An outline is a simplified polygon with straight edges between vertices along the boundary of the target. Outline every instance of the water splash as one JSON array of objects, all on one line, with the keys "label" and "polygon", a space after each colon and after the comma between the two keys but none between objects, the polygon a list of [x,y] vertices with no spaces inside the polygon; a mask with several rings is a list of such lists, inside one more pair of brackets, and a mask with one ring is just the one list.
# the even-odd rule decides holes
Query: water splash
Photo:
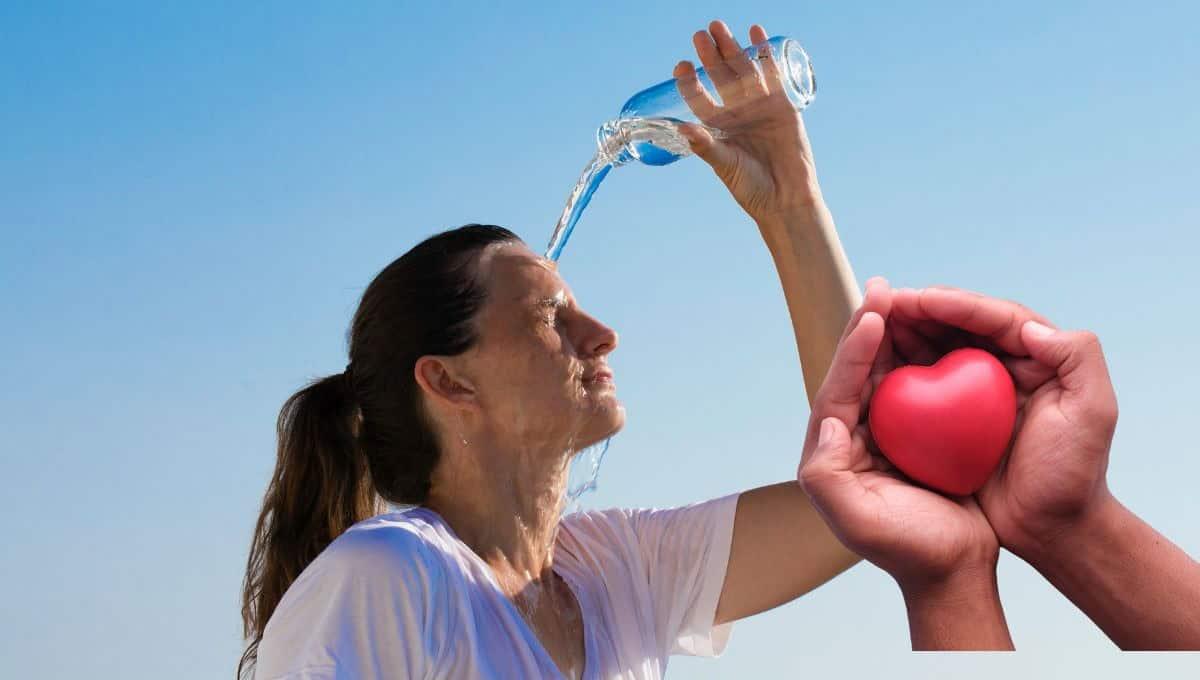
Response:
[{"label": "water splash", "polygon": [[579,219],[597,188],[615,165],[600,152],[587,165],[569,196],[567,203],[553,233],[545,255],[549,259],[556,261],[558,260]]},{"label": "water splash", "polygon": [[[690,145],[677,128],[680,121],[668,118],[634,118],[611,119],[600,127],[597,134],[598,149],[596,154],[588,163],[569,195],[546,250],[545,257],[557,261],[581,216],[599,185],[613,168],[635,160],[648,165],[666,165],[691,154]],[[709,127],[709,132],[718,138],[726,136],[722,131]]]},{"label": "water splash", "polygon": [[571,461],[566,494],[565,512],[570,512],[579,509],[579,501],[582,496],[589,492],[596,490],[599,470],[611,441],[611,437],[598,444],[586,448],[579,452]]}]

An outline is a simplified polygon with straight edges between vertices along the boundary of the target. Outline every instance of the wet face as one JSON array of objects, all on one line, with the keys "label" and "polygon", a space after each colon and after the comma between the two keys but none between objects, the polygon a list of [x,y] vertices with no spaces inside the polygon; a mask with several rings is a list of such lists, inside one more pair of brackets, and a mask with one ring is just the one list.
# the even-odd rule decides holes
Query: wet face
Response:
[{"label": "wet face", "polygon": [[488,289],[487,300],[476,319],[480,341],[462,356],[462,368],[474,387],[479,417],[494,435],[523,446],[577,451],[611,436],[623,426],[625,417],[606,358],[617,345],[617,333],[583,311],[552,263],[518,243],[490,248],[480,259],[480,273]]}]

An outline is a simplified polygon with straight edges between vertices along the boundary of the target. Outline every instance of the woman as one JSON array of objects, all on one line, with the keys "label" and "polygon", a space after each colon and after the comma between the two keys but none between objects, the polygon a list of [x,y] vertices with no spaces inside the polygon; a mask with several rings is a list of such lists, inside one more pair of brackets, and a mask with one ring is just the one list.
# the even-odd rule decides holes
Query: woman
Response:
[{"label": "woman", "polygon": [[[500,227],[472,225],[430,237],[384,269],[368,287],[352,322],[347,370],[313,383],[287,400],[279,419],[279,456],[251,546],[242,611],[250,643],[239,671],[256,666],[258,678],[515,677],[661,678],[670,653],[718,654],[734,621],[788,602],[845,570],[857,560],[828,529],[794,480],[679,509],[560,514],[569,461],[576,452],[619,431],[625,419],[605,357],[617,347],[617,333],[583,311],[554,267]],[[788,100],[769,54],[757,69],[721,21],[694,35],[694,45],[723,102],[718,107],[686,61],[674,69],[683,94],[701,120],[728,133],[718,141],[697,125],[683,128],[686,137],[757,224],[776,264],[789,309],[810,399],[829,366],[839,336],[860,297],[820,192],[803,124]],[[384,515],[384,501],[413,508]],[[750,40],[766,41],[766,31],[755,25]]]}]

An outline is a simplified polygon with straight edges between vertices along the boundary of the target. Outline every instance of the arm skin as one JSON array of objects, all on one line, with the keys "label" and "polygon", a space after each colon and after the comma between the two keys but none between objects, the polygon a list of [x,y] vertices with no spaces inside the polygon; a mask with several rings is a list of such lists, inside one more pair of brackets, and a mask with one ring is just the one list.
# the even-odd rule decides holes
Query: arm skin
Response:
[{"label": "arm skin", "polygon": [[944,582],[917,587],[901,587],[907,609],[912,651],[954,651],[1009,650],[1014,649],[1000,601],[994,563],[977,570],[956,574]]},{"label": "arm skin", "polygon": [[1105,495],[1070,528],[1054,539],[1018,553],[1078,607],[1123,650],[1200,650],[1200,564],[1125,507],[1110,495]]},{"label": "arm skin", "polygon": [[[795,480],[749,490],[740,495],[736,512],[730,560],[715,620],[722,623],[750,616],[794,600],[856,564],[860,558],[843,546],[825,523]],[[775,262],[792,322],[810,403],[821,384],[831,361],[839,338],[861,297],[831,216],[818,194],[818,202],[786,219],[763,220],[758,224]]]},{"label": "arm skin", "polygon": [[[773,257],[792,320],[807,391],[811,399],[824,379],[840,336],[861,297],[832,220],[818,189],[811,149],[801,120],[786,94],[780,69],[769,54],[755,67],[725,24],[716,20],[693,36],[693,44],[722,101],[720,106],[701,83],[691,62],[680,62],[674,71],[679,92],[697,118],[708,126],[730,133],[721,139],[714,138],[705,126],[685,125],[679,127],[695,154],[709,164],[742,208],[754,219]],[[849,567],[858,559],[844,548],[825,525],[795,481],[742,493],[736,512],[730,560],[716,616],[718,623],[742,618],[792,600]],[[752,44],[763,44],[769,34],[758,24],[749,30]]]}]

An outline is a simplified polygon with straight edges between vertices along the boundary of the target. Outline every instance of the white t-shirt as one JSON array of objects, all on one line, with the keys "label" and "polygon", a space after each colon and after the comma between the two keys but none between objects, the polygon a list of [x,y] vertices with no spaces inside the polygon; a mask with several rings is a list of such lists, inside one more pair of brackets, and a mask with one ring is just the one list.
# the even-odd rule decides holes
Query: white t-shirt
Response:
[{"label": "white t-shirt", "polygon": [[[256,680],[411,679],[506,679],[561,678],[556,665],[495,580],[490,568],[455,535],[440,516],[426,508],[416,508],[380,515],[355,524],[321,553],[288,589],[268,623],[259,649]],[[670,654],[717,656],[725,647],[732,625],[712,625],[728,564],[737,494],[702,503],[665,510],[611,510],[576,513],[562,518],[554,553],[554,570],[574,592],[583,616],[585,647],[584,680],[649,680],[662,678]]]}]

